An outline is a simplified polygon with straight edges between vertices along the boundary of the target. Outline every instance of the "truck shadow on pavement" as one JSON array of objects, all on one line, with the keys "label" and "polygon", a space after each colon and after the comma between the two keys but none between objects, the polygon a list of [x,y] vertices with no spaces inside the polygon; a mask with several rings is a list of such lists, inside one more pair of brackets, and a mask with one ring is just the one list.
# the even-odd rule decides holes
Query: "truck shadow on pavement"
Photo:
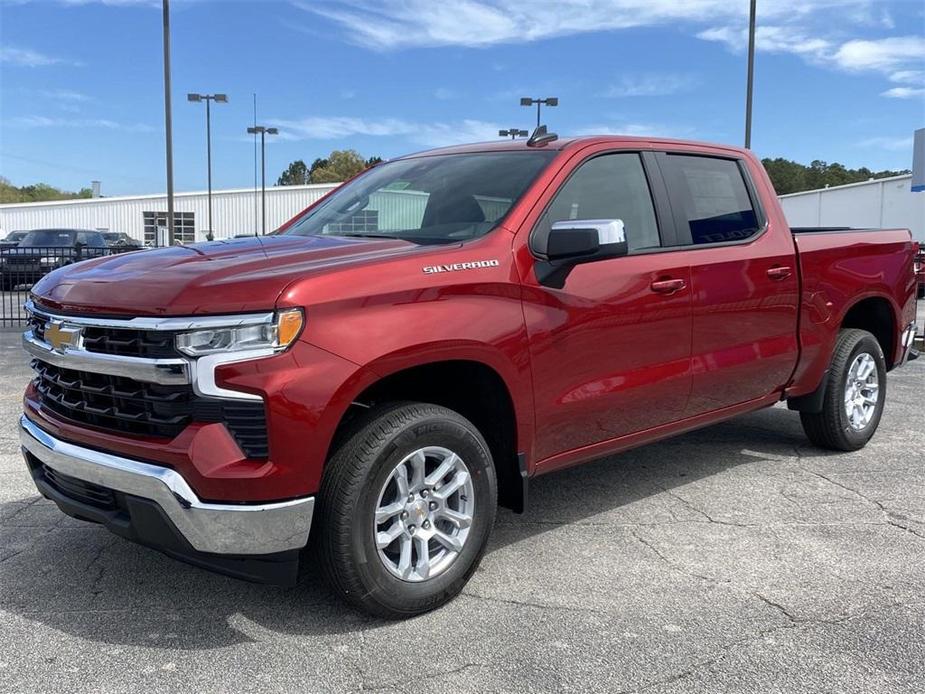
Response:
[{"label": "truck shadow on pavement", "polygon": [[[344,605],[325,585],[310,554],[304,578],[298,586],[286,589],[251,584],[196,569],[107,533],[103,528],[64,517],[52,503],[37,496],[0,505],[0,610],[84,639],[102,643],[185,650],[208,650],[266,638],[269,634],[334,635],[383,626],[387,623],[364,616]],[[530,510],[521,516],[501,509],[488,554],[548,531],[602,516],[631,524],[638,507],[677,488],[723,473],[739,466],[795,456],[797,447],[808,446],[795,414],[776,408],[745,415],[721,424],[575,468],[535,479],[531,484]],[[658,503],[643,513],[659,514]],[[744,505],[730,513],[748,513]]]}]

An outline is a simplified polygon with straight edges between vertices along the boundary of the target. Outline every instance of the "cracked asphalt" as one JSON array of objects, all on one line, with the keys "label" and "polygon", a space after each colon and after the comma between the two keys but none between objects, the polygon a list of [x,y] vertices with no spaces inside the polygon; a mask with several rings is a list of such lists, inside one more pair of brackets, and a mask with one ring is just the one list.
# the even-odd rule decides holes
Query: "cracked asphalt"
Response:
[{"label": "cracked asphalt", "polygon": [[796,416],[780,406],[532,482],[530,512],[520,516],[502,510],[484,561],[463,594],[442,610],[405,622],[382,622],[353,612],[335,599],[313,569],[298,588],[284,589],[252,585],[189,567],[65,516],[36,493],[19,457],[16,430],[20,394],[29,377],[16,333],[0,332],[0,692],[166,692],[411,691],[790,692],[923,692],[925,678],[925,358],[889,375],[888,401],[880,430],[867,448],[854,454],[832,454],[809,446]]}]

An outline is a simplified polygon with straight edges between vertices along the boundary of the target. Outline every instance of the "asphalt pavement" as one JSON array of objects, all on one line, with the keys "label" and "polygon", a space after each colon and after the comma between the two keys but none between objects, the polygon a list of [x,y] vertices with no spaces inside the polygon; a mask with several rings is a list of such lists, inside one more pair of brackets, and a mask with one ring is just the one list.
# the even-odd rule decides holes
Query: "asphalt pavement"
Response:
[{"label": "asphalt pavement", "polygon": [[923,692],[925,678],[925,357],[889,375],[888,404],[878,433],[864,451],[838,455],[810,447],[795,415],[780,406],[532,482],[528,514],[500,513],[485,560],[461,596],[445,608],[403,623],[372,620],[340,604],[313,569],[298,588],[282,589],[249,584],[190,567],[66,516],[38,496],[19,456],[16,429],[21,392],[30,376],[15,333],[0,331],[0,692],[219,692],[430,691],[769,692]]}]

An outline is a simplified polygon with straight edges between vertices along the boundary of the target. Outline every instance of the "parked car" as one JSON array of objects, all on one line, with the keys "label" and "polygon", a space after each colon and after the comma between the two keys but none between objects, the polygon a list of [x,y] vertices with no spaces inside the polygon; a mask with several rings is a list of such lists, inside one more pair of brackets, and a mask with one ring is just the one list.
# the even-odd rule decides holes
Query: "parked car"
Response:
[{"label": "parked car", "polygon": [[[550,137],[439,149],[380,164],[322,198],[272,235],[232,243],[169,248],[99,259],[54,271],[35,285],[24,346],[34,360],[35,378],[25,393],[20,439],[37,488],[64,512],[181,559],[249,580],[292,583],[311,532],[325,574],[339,596],[372,614],[401,619],[438,607],[460,592],[485,551],[498,504],[522,512],[534,477],[787,401],[813,444],[840,452],[861,449],[875,433],[883,413],[888,373],[908,360],[914,330],[913,245],[909,230],[790,230],[766,173],[752,152],[740,148],[657,139],[598,137],[557,140]],[[581,556],[564,558],[581,572]]]},{"label": "parked car", "polygon": [[12,231],[3,238],[0,242],[0,248],[8,248],[17,246],[27,234],[27,231]]},{"label": "parked car", "polygon": [[123,251],[132,250],[139,250],[143,248],[143,244],[133,238],[124,232],[100,232],[105,242],[109,248]]},{"label": "parked car", "polygon": [[82,260],[99,257],[107,252],[107,246],[99,232],[73,229],[41,229],[27,232],[25,236],[16,247],[0,249],[0,282],[5,291],[20,285],[33,283],[51,271]]}]

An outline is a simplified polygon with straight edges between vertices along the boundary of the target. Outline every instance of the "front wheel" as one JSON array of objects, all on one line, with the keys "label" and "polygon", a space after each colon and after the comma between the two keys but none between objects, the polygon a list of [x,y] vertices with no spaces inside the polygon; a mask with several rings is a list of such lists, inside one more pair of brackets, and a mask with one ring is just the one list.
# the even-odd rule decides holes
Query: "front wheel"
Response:
[{"label": "front wheel", "polygon": [[801,412],[801,422],[805,432],[812,443],[819,447],[844,451],[853,451],[864,447],[876,431],[881,418],[886,396],[886,367],[883,352],[876,338],[869,332],[856,329],[848,329],[840,332],[837,340],[827,383],[822,411],[818,413]]},{"label": "front wheel", "polygon": [[443,605],[459,593],[479,564],[495,519],[497,484],[490,451],[483,437],[469,421],[449,409],[430,404],[400,403],[378,407],[356,422],[327,465],[320,496],[320,548],[324,571],[335,591],[354,606],[380,617],[401,618],[413,616]]}]

